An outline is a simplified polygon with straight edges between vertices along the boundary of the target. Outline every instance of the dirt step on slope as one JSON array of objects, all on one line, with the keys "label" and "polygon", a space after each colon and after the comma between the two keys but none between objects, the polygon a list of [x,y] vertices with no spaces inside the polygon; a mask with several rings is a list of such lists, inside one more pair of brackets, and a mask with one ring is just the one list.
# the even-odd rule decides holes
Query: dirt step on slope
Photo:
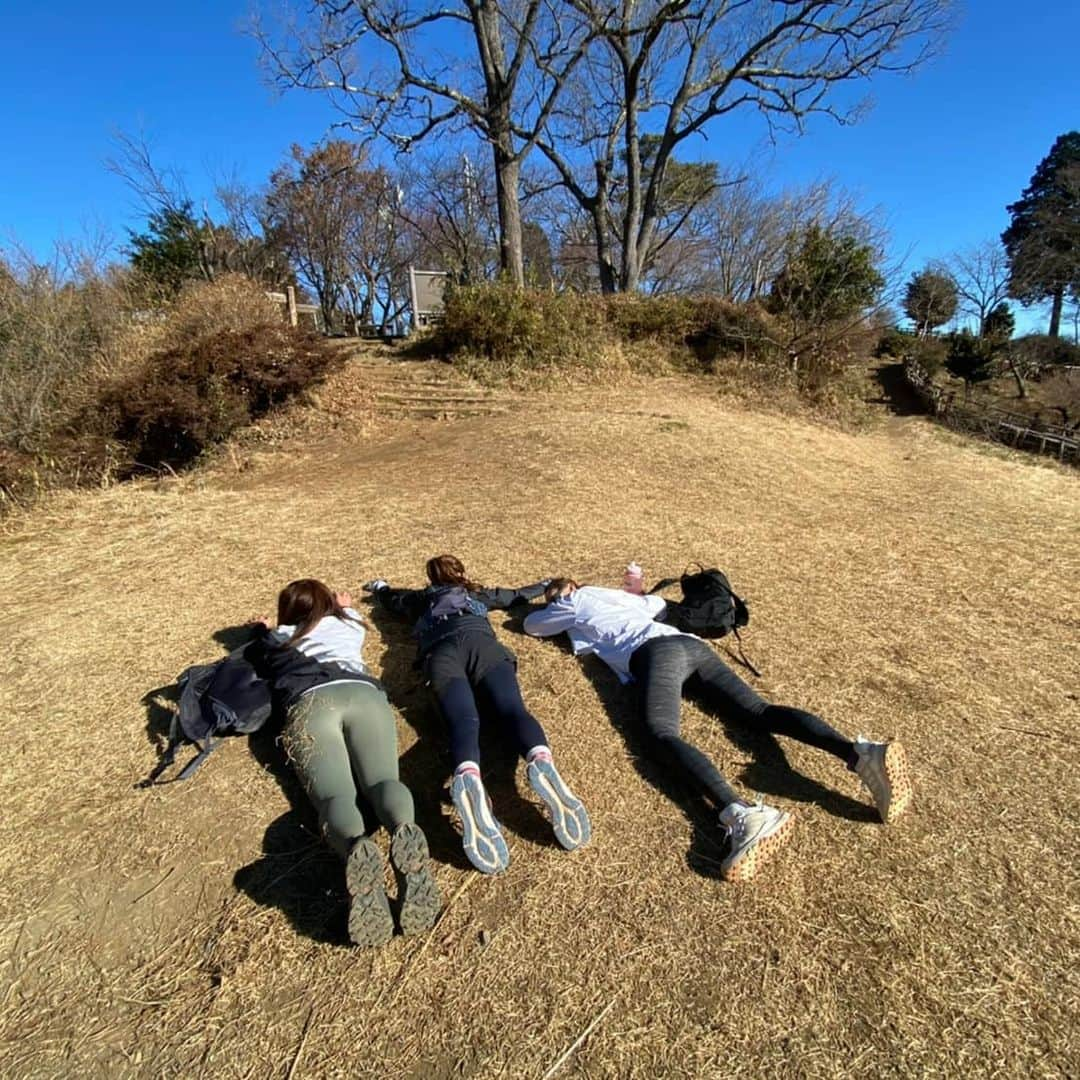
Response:
[{"label": "dirt step on slope", "polygon": [[388,419],[448,419],[506,413],[520,403],[517,396],[493,391],[473,384],[447,365],[434,361],[396,360],[382,355],[363,353],[350,360],[366,384],[373,389],[377,414]]}]

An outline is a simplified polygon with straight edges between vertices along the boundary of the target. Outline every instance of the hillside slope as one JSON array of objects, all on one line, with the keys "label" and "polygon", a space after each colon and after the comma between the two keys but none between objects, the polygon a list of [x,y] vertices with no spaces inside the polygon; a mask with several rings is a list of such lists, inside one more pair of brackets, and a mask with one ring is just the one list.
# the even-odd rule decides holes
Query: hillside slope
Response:
[{"label": "hillside slope", "polygon": [[[559,1076],[1056,1076],[1077,1070],[1080,951],[1076,865],[1080,786],[1075,734],[1080,711],[1080,478],[961,442],[917,420],[857,436],[737,409],[670,380],[615,394],[585,391],[523,399],[505,412],[449,422],[405,420],[317,436],[258,454],[251,468],[58,497],[12,525],[0,542],[3,754],[0,758],[0,1070],[6,1076],[541,1076],[600,1017]],[[442,792],[445,770],[439,728],[414,670],[408,628],[375,617],[367,654],[399,709],[403,775],[414,789],[448,906],[433,933],[365,953],[345,946],[341,871],[311,829],[311,815],[267,739],[231,741],[190,784],[134,790],[154,762],[171,682],[186,665],[220,656],[246,618],[271,610],[282,583],[309,574],[354,590],[370,576],[419,585],[425,557],[448,549],[488,584],[517,584],[556,572],[611,585],[631,557],[657,577],[698,559],[723,566],[752,607],[747,644],[766,696],[816,710],[846,731],[902,738],[918,785],[914,812],[890,830],[876,824],[857,780],[819,752],[743,734],[688,706],[685,729],[740,786],[797,813],[797,840],[756,882],[737,888],[716,879],[722,841],[713,816],[644,760],[630,697],[601,666],[520,634],[513,620],[496,616],[497,633],[518,655],[525,697],[547,728],[564,772],[592,811],[594,842],[572,856],[555,847],[519,769],[488,737],[492,797],[511,844],[511,870],[494,880],[468,870]]]}]

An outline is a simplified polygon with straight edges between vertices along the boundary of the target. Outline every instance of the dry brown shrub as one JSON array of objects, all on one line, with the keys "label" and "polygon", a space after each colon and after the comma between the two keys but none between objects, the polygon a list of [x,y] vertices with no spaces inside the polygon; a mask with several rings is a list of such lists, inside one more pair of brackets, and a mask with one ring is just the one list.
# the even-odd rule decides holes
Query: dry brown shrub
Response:
[{"label": "dry brown shrub", "polygon": [[153,373],[155,354],[170,350],[190,351],[196,342],[266,327],[283,327],[281,308],[267,298],[264,288],[241,274],[225,275],[212,283],[198,282],[188,285],[166,309],[140,309],[138,281],[125,271],[84,269],[67,273],[26,263],[18,271],[0,271],[0,413],[7,422],[0,430],[0,440],[10,451],[0,465],[0,502],[30,498],[37,492],[59,485],[108,482],[127,456],[117,444],[109,427],[118,388],[161,379]]},{"label": "dry brown shrub", "polygon": [[248,423],[319,382],[341,359],[324,338],[280,323],[249,326],[242,330],[227,329],[181,340],[176,345],[151,355],[137,370],[107,386],[98,402],[95,417],[87,418],[86,429],[102,421],[101,435],[121,445],[131,464],[125,471],[186,468],[211,446],[220,443]]},{"label": "dry brown shrub", "polygon": [[155,352],[184,345],[189,342],[228,331],[244,331],[258,326],[282,323],[282,307],[269,299],[263,286],[243,274],[225,274],[212,282],[194,282],[184,287],[172,303],[164,307],[140,313],[142,317],[129,321],[124,331],[113,340],[104,359],[103,375],[110,377],[129,372]]}]

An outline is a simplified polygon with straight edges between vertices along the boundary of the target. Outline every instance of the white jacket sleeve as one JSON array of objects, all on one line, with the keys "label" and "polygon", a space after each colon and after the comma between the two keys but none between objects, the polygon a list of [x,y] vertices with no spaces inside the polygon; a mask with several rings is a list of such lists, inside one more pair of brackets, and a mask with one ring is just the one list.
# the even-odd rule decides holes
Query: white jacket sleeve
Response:
[{"label": "white jacket sleeve", "polygon": [[569,630],[574,626],[576,619],[574,610],[567,604],[555,602],[538,611],[529,614],[524,620],[523,628],[527,634],[539,637],[553,636]]},{"label": "white jacket sleeve", "polygon": [[655,618],[666,608],[667,604],[666,600],[662,597],[656,594],[649,594],[641,597],[642,600],[651,618]]}]

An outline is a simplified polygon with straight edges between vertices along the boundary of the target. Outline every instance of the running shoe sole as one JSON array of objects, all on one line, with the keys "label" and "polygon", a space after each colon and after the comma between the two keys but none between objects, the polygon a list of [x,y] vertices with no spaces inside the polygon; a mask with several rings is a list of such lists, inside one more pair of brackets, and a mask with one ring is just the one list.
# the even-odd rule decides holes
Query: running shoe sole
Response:
[{"label": "running shoe sole", "polygon": [[765,863],[770,860],[785,847],[790,839],[794,820],[790,814],[784,812],[774,823],[736,856],[733,862],[724,861],[721,866],[721,873],[724,880],[735,882],[745,882],[755,877]]},{"label": "running shoe sole", "polygon": [[451,798],[462,822],[463,830],[463,848],[468,859],[481,873],[494,874],[505,870],[509,864],[509,852],[498,823],[492,815],[482,783],[478,777],[470,772],[454,776],[451,786]]},{"label": "running shoe sole", "polygon": [[402,933],[406,935],[421,933],[431,928],[437,919],[441,905],[438,886],[431,872],[428,846],[423,831],[414,823],[407,823],[400,826],[394,833],[390,848],[390,860],[400,879],[399,888],[400,905],[399,922]]},{"label": "running shoe sole", "polygon": [[882,767],[891,792],[891,798],[885,813],[880,813],[884,823],[891,823],[907,810],[912,800],[913,792],[905,751],[901,743],[894,742],[887,744],[883,758]]},{"label": "running shoe sole", "polygon": [[354,944],[364,947],[376,947],[386,943],[393,937],[394,923],[383,885],[383,858],[378,848],[370,839],[362,838],[352,846],[346,861],[346,884],[351,900],[348,922],[349,937]]},{"label": "running shoe sole", "polygon": [[548,760],[535,760],[527,766],[527,776],[533,791],[543,800],[548,810],[556,838],[565,850],[574,850],[588,843],[591,836],[591,822],[582,802],[576,797],[565,783],[552,762]]}]

